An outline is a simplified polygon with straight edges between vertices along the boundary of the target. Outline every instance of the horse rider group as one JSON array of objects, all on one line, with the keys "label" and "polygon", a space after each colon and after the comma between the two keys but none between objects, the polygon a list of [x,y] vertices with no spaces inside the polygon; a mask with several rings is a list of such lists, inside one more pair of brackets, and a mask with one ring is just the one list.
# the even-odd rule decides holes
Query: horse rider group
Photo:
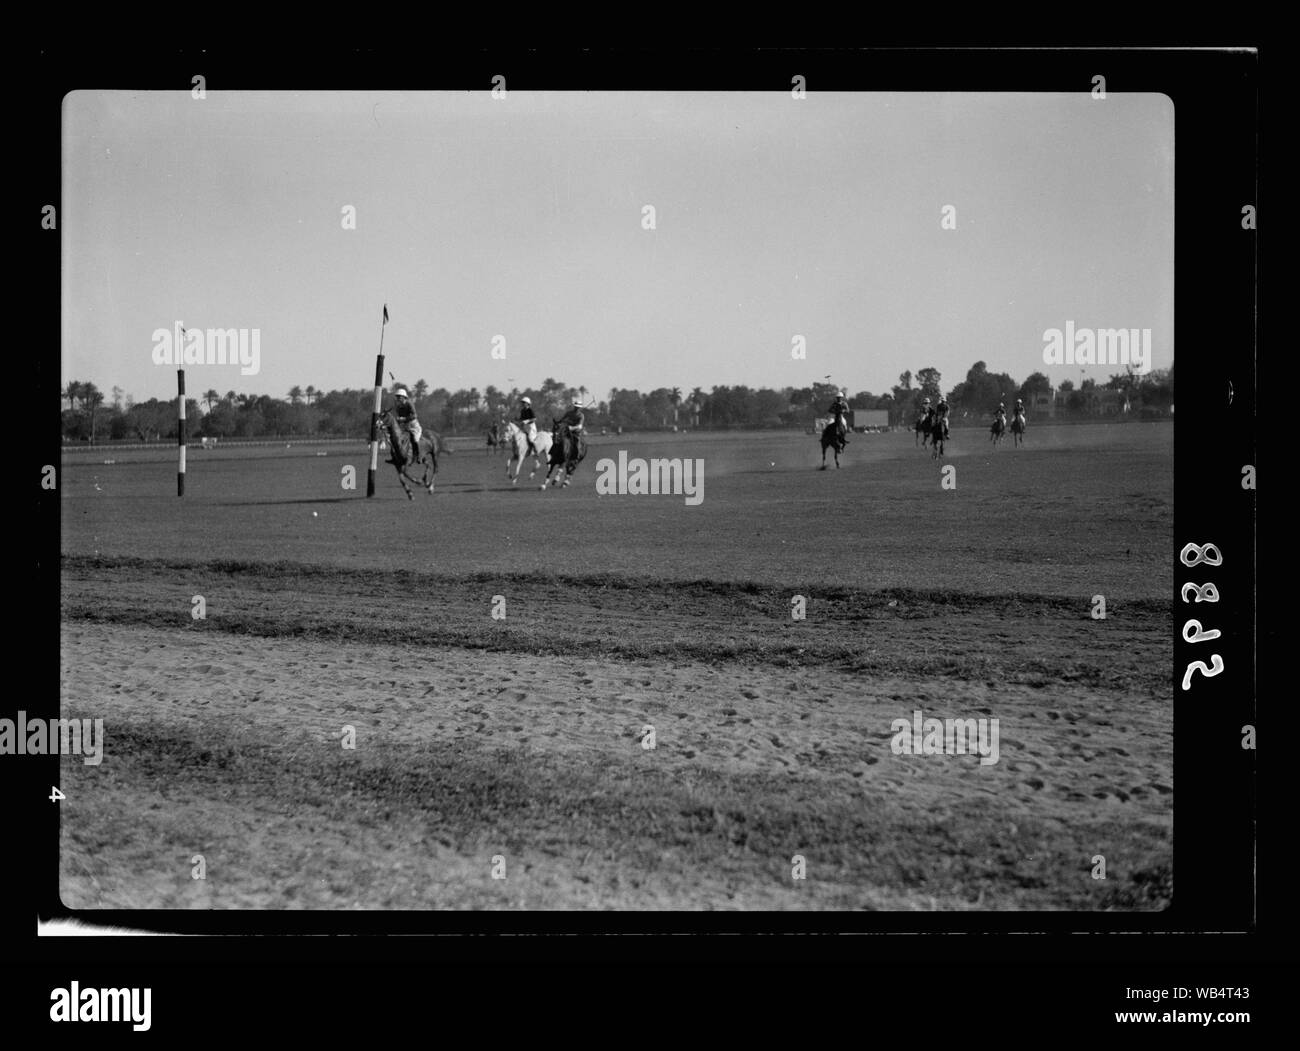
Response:
[{"label": "horse rider group", "polygon": [[939,440],[947,441],[949,437],[949,417],[950,407],[946,397],[941,392],[937,406],[931,404],[931,398],[925,397],[922,407],[923,418],[928,429]]},{"label": "horse rider group", "polygon": [[[581,407],[574,401],[570,401],[566,411],[558,422],[562,430],[562,441],[567,440],[571,443],[568,447],[566,459],[577,460],[579,451],[579,436],[584,431],[585,418]],[[527,454],[537,457],[538,453],[535,444],[537,429],[536,416],[529,397],[525,396],[520,398],[520,409],[517,421],[518,425],[527,438],[528,444]]]},{"label": "horse rider group", "polygon": [[[408,391],[404,386],[398,385],[393,392],[395,401],[394,412],[400,427],[411,437],[411,460],[418,460],[419,441],[422,434],[422,426]],[[581,406],[571,400],[566,411],[559,421],[564,436],[571,443],[567,450],[569,459],[577,459],[579,451],[579,437],[584,430],[585,418]],[[535,444],[537,429],[536,416],[529,397],[525,396],[520,399],[520,409],[517,423],[528,440],[528,454],[538,456]],[[394,455],[401,455],[400,450],[394,450]]]},{"label": "horse rider group", "polygon": [[[997,421],[1001,424],[1001,430],[1006,431],[1008,428],[1007,414],[1005,405],[1005,401],[1000,401],[995,417]],[[1014,410],[1014,418],[1019,419],[1023,424],[1024,418],[1024,412],[1023,399],[1018,397],[1016,400]]]}]

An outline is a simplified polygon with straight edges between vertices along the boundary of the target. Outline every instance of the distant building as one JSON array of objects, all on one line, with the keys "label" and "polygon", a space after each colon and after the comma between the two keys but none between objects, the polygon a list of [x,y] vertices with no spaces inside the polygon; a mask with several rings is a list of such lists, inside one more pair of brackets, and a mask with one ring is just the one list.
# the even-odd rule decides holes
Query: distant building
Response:
[{"label": "distant building", "polygon": [[1057,402],[1057,393],[1051,388],[1045,392],[1036,392],[1031,395],[1027,408],[1031,414],[1040,416],[1044,415],[1050,418],[1055,417]]},{"label": "distant building", "polygon": [[848,420],[850,428],[854,430],[870,429],[875,430],[884,430],[889,428],[889,409],[871,409],[850,407]]}]

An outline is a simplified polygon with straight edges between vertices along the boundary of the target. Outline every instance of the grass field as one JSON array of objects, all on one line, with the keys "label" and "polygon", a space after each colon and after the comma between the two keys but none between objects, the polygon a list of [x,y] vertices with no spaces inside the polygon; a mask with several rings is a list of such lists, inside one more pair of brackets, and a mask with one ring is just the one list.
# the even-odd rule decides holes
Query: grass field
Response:
[{"label": "grass field", "polygon": [[[942,488],[940,467],[904,433],[854,436],[839,470],[819,471],[819,443],[800,434],[630,436],[595,440],[570,489],[545,491],[504,481],[505,460],[466,450],[441,459],[436,493],[408,502],[386,464],[374,500],[364,498],[366,451],[362,444],[191,450],[186,497],[176,498],[174,450],[69,452],[62,467],[62,682],[64,715],[105,719],[104,763],[63,759],[61,897],[72,908],[1159,909],[1172,895],[1172,425],[1032,427],[1025,448],[991,448],[982,430],[956,430],[948,454],[957,487]],[[682,496],[598,496],[596,461],[619,452],[704,459],[704,502],[689,507]],[[892,722],[925,717],[999,720],[1000,756],[894,754]],[[206,879],[191,879],[192,855],[204,855]],[[1106,855],[1106,880],[1092,879],[1095,854]],[[793,597],[804,596],[806,619],[791,619]],[[340,486],[346,466],[356,467],[357,489]],[[1105,596],[1106,619],[1091,617],[1095,595]],[[791,879],[797,854],[808,878]]]}]

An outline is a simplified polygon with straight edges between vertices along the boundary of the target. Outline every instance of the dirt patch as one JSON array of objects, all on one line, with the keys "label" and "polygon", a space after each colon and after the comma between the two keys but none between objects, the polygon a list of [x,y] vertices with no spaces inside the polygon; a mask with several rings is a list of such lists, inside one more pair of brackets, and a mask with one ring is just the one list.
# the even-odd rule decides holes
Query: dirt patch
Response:
[{"label": "dirt patch", "polygon": [[[105,760],[98,768],[65,759],[63,899],[78,908],[974,908],[1085,909],[1163,905],[1142,890],[1169,856],[1172,803],[1169,707],[1078,687],[954,687],[947,682],[856,675],[822,667],[777,669],[765,664],[638,661],[451,649],[419,655],[393,646],[159,631],[135,625],[73,623],[64,630],[65,696],[97,699],[83,714],[105,718]],[[927,717],[997,717],[1000,725],[1000,759],[982,766],[976,757],[894,755],[890,723],[920,707]],[[1091,856],[1111,858],[1107,882],[1091,879]],[[191,880],[191,856],[206,858],[207,879]],[[808,880],[790,879],[795,854],[806,858]],[[496,856],[505,858],[507,880],[490,877]],[[356,749],[341,747],[346,725],[356,729]],[[654,728],[655,748],[641,747],[646,727]]]}]

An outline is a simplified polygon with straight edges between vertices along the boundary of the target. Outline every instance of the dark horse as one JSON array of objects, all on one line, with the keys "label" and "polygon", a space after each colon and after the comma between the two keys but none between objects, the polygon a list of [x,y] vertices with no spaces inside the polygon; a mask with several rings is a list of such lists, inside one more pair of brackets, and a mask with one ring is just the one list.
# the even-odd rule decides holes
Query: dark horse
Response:
[{"label": "dark horse", "polygon": [[[581,432],[574,432],[560,421],[553,421],[551,430],[552,440],[548,457],[548,471],[538,490],[545,490],[548,484],[562,483],[562,487],[567,487],[577,466],[587,455],[587,445],[585,437]],[[559,467],[559,473],[552,481],[552,475]]]},{"label": "dark horse", "polygon": [[836,422],[832,420],[823,430],[820,438],[822,453],[822,459],[821,470],[827,469],[826,452],[828,448],[833,449],[836,469],[840,467],[839,460],[840,453],[844,451],[846,444],[845,437]]},{"label": "dark horse", "polygon": [[932,427],[931,415],[927,414],[919,414],[914,425],[914,429],[916,440],[916,444],[921,447],[925,447],[931,435]]},{"label": "dark horse", "polygon": [[1014,445],[1018,446],[1023,444],[1026,427],[1026,421],[1023,414],[1017,414],[1011,422],[1010,429],[1014,439]]},{"label": "dark horse", "polygon": [[945,453],[945,444],[948,437],[947,418],[936,415],[931,423],[930,434],[932,453],[932,459],[941,458]]},{"label": "dark horse", "polygon": [[[399,479],[409,499],[414,499],[408,480],[425,488],[432,495],[434,491],[434,480],[437,470],[438,435],[430,431],[424,431],[421,436],[418,449],[412,452],[410,435],[398,423],[394,411],[390,408],[380,417],[380,425],[386,433],[390,452],[389,462],[396,468]],[[423,466],[423,476],[420,480],[407,472],[418,465]]]},{"label": "dark horse", "polygon": [[991,440],[996,448],[1005,435],[1006,431],[1006,424],[1005,417],[999,415],[996,416],[990,429],[991,435]]}]

